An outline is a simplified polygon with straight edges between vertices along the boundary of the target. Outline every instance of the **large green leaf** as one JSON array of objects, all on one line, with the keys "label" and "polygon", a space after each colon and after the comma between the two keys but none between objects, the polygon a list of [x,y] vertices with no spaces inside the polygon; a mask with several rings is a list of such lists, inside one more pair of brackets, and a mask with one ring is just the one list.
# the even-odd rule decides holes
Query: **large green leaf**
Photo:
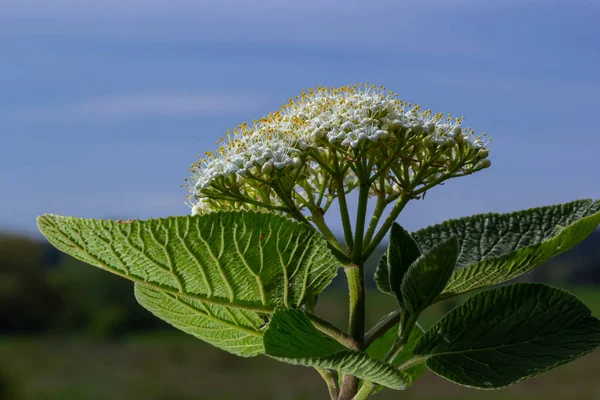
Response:
[{"label": "large green leaf", "polygon": [[273,312],[276,307],[296,307],[308,302],[319,294],[335,277],[338,265],[321,236],[309,227],[273,214],[245,212],[222,212],[193,217],[187,216],[121,223],[105,220],[82,219],[45,214],[37,219],[41,231],[57,248],[81,260],[136,282],[136,296],[142,305],[167,322],[216,346],[236,354],[248,356],[263,352],[261,335],[266,315]]},{"label": "large green leaf", "polygon": [[504,282],[523,274],[553,257],[572,248],[593,232],[600,222],[600,201],[582,200],[565,204],[531,209],[507,214],[483,214],[449,221],[417,231],[412,235],[424,254],[434,246],[454,235],[458,238],[461,246],[456,269],[442,296],[447,297],[479,288]]},{"label": "large green leaf", "polygon": [[[367,354],[372,358],[383,361],[386,355],[392,346],[398,334],[399,324],[396,324],[383,335],[372,343],[367,350]],[[413,358],[412,349],[418,341],[423,335],[423,329],[418,325],[414,327],[404,348],[393,361],[391,365],[399,366],[407,362]],[[425,369],[425,362],[415,365],[403,370],[406,376],[406,386],[408,387],[416,381]]]},{"label": "large green leaf", "polygon": [[264,343],[266,354],[277,359],[291,364],[330,369],[359,377],[393,389],[401,390],[406,387],[408,376],[390,365],[374,359],[361,352],[349,350],[338,342],[322,333],[313,326],[304,312],[296,309],[276,310],[264,335]]},{"label": "large green leaf", "polygon": [[411,313],[417,315],[432,303],[442,292],[446,286],[453,272],[457,260],[459,247],[457,238],[453,236],[450,239],[443,241],[435,246],[427,253],[421,256],[413,262],[404,277],[401,287],[401,293],[407,310]]},{"label": "large green leaf", "polygon": [[486,389],[500,388],[537,375],[589,353],[600,345],[600,321],[592,316],[590,310],[576,297],[564,291],[539,284],[516,284],[491,290],[477,294],[455,309],[423,336],[412,351],[422,357],[433,372],[459,384]]}]

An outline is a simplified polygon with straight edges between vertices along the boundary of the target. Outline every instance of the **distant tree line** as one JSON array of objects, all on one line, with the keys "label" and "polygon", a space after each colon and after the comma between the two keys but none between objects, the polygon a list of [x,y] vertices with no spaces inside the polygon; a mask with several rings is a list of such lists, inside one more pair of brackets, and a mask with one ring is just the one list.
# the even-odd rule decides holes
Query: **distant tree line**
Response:
[{"label": "distant tree line", "polygon": [[54,332],[58,333],[77,332],[89,335],[106,337],[117,336],[133,330],[150,329],[164,326],[162,322],[138,305],[133,295],[133,284],[106,272],[85,265],[81,262],[58,251],[49,244],[23,237],[0,234],[0,334]]}]

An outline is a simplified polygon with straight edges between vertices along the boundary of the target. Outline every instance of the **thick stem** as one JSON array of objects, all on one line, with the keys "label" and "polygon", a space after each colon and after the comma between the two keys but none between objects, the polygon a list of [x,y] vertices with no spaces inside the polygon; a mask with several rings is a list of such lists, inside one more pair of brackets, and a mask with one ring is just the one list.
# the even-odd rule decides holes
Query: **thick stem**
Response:
[{"label": "thick stem", "polygon": [[[363,345],[365,329],[365,298],[363,266],[360,264],[351,264],[344,269],[347,276],[349,291],[349,334],[358,344],[362,351]],[[352,400],[358,389],[358,378],[351,375],[344,375],[340,392],[339,400]]]},{"label": "thick stem", "polygon": [[344,375],[343,377],[339,395],[338,400],[351,400],[356,398],[354,397],[358,390],[359,379],[351,375]]},{"label": "thick stem", "polygon": [[365,330],[365,296],[363,270],[362,265],[356,264],[351,264],[344,268],[347,277],[349,289],[349,326],[348,333],[359,345],[362,350]]}]

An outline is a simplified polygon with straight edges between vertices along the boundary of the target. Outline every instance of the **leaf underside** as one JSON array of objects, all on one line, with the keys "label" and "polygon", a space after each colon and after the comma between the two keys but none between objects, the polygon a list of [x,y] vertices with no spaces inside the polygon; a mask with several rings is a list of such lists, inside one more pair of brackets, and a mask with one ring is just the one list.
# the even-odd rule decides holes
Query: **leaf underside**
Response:
[{"label": "leaf underside", "polygon": [[295,309],[282,310],[275,313],[264,335],[264,342],[266,354],[281,361],[291,364],[330,369],[353,375],[393,389],[400,390],[404,389],[410,380],[409,376],[390,365],[369,357],[366,353],[349,350],[341,344],[320,332],[313,326],[307,316],[302,311]]},{"label": "leaf underside", "polygon": [[59,249],[83,261],[136,282],[136,296],[140,304],[165,321],[214,345],[235,354],[249,356],[263,353],[261,341],[266,315],[273,312],[276,307],[296,307],[311,301],[329,284],[336,274],[338,265],[322,237],[309,227],[273,214],[248,212],[221,212],[192,217],[187,216],[122,223],[111,221],[44,215],[38,218],[39,228],[49,241]]},{"label": "leaf underside", "polygon": [[592,351],[600,345],[600,321],[592,316],[590,310],[576,297],[564,291],[539,284],[522,283],[502,287],[477,294],[452,311],[422,337],[413,350],[414,354],[424,358],[429,369],[448,380],[467,386],[485,389],[497,389],[538,375],[548,370],[571,361]]},{"label": "leaf underside", "polygon": [[432,247],[455,235],[461,245],[456,269],[441,297],[447,297],[510,280],[530,270],[555,256],[572,248],[591,234],[600,222],[600,201],[580,200],[565,204],[531,209],[507,214],[482,214],[449,221],[417,231],[412,234],[423,253],[428,252]]}]

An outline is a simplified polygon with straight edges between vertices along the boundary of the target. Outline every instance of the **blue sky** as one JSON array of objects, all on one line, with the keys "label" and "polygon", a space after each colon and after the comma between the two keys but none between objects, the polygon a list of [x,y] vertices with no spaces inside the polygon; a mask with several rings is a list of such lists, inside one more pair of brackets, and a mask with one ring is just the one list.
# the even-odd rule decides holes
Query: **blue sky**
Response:
[{"label": "blue sky", "polygon": [[384,85],[405,100],[419,103],[426,108],[466,116],[466,124],[493,137],[491,152],[492,168],[469,177],[452,181],[430,192],[424,201],[411,203],[399,221],[411,230],[450,218],[488,211],[501,212],[568,201],[577,198],[600,198],[600,179],[597,175],[600,135],[596,120],[600,106],[600,24],[600,2],[579,0],[551,1],[488,1],[460,0],[360,1],[304,0],[300,2],[274,1],[111,0],[95,1],[57,0],[3,0],[0,13],[0,229],[36,235],[35,216],[44,213],[106,218],[135,217],[143,218],[186,214],[185,193],[179,186],[197,155],[215,147],[214,142],[229,128],[264,115],[307,86],[348,84],[360,81]]}]

